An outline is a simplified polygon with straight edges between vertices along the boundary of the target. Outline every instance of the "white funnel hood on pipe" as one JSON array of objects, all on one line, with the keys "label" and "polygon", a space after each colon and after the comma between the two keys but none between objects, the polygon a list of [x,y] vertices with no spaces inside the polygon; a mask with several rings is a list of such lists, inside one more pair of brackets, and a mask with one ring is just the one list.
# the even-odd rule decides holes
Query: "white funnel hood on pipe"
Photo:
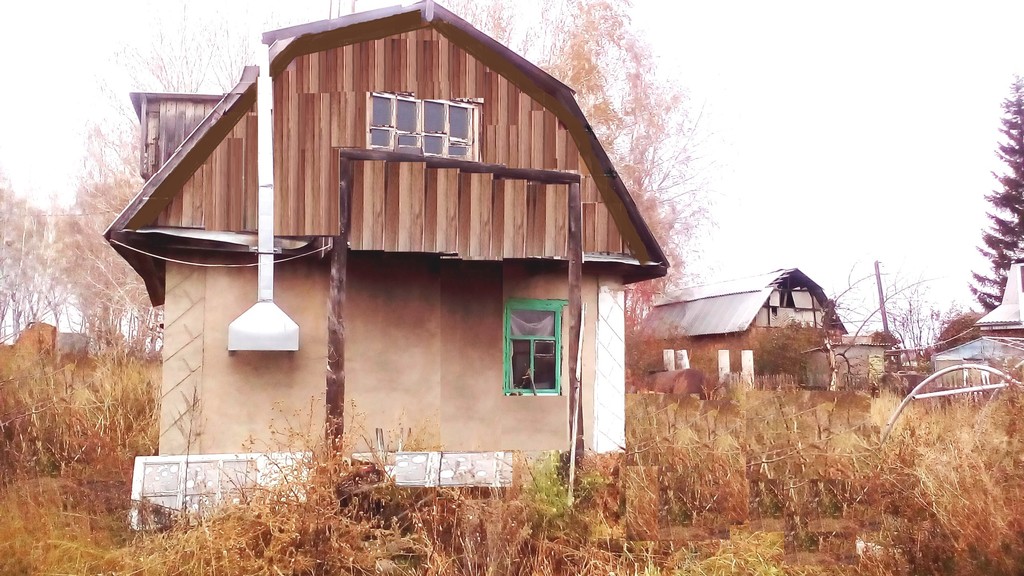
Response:
[{"label": "white funnel hood on pipe", "polygon": [[228,350],[295,351],[299,349],[299,326],[273,302],[274,280],[274,182],[272,116],[273,92],[268,49],[263,54],[257,86],[258,138],[258,220],[257,224],[258,240],[258,302],[233,321],[228,328]]}]

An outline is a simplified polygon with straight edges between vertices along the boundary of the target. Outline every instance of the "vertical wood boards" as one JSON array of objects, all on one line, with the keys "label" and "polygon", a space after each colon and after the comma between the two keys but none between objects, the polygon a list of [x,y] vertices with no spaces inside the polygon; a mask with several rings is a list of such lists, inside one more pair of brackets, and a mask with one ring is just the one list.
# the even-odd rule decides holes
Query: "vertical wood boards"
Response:
[{"label": "vertical wood boards", "polygon": [[[176,226],[214,230],[255,230],[256,210],[255,192],[251,195],[220,193],[225,188],[256,189],[256,120],[255,110],[251,110],[234,126],[229,134],[185,184],[158,218],[157,224],[163,226]],[[198,109],[196,116],[203,111]]]},{"label": "vertical wood boards", "polygon": [[[275,232],[281,236],[338,235],[337,164],[334,148],[366,148],[368,135],[367,112],[369,94],[374,91],[403,92],[424,99],[481,99],[481,112],[478,117],[479,161],[512,167],[570,171],[582,174],[581,201],[584,206],[583,239],[584,252],[624,252],[620,235],[566,127],[555,116],[509,81],[430,27],[381,39],[329,49],[295,58],[275,80]],[[455,243],[468,247],[457,251],[470,258],[545,256],[566,258],[564,186],[523,186],[520,182],[484,183],[480,176],[469,177],[470,197],[457,197],[455,206],[469,206],[471,214],[450,213],[452,176],[412,167],[388,169],[386,180],[378,167],[367,168],[359,161],[353,165],[353,222],[352,245],[354,249],[444,252],[455,251]],[[159,224],[234,231],[255,230],[255,196],[255,151],[247,142],[255,136],[255,122],[243,121],[185,186],[160,217]],[[167,110],[167,123],[189,123],[190,111]],[[469,230],[442,228],[443,222],[456,222],[464,216],[470,224]],[[241,156],[229,139],[242,138]],[[471,239],[466,233],[488,235]]]},{"label": "vertical wood boards", "polygon": [[526,245],[527,241],[527,213],[528,183],[523,180],[504,180],[503,199],[504,203],[503,218],[504,224],[503,231],[502,258],[524,258],[527,253]]},{"label": "vertical wood boards", "polygon": [[388,251],[405,252],[423,252],[424,239],[425,165],[421,162],[390,162],[386,164],[385,175],[384,249]]},{"label": "vertical wood boards", "polygon": [[425,175],[424,252],[451,253],[458,253],[459,209],[459,171],[455,169],[427,169]]},{"label": "vertical wood boards", "polygon": [[489,259],[491,247],[493,175],[484,173],[462,173],[459,178],[459,255],[465,259]]}]

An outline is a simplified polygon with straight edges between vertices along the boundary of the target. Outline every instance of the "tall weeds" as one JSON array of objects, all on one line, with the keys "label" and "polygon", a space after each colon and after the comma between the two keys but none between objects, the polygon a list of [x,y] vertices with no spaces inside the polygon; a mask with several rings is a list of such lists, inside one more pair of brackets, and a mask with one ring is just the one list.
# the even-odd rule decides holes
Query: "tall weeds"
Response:
[{"label": "tall weeds", "polygon": [[[143,574],[147,575],[338,574],[526,575],[541,574],[595,574],[606,575],[852,573],[901,574],[1016,574],[1024,562],[1024,399],[1008,389],[986,405],[958,401],[913,407],[884,446],[877,444],[877,426],[887,418],[897,399],[850,396],[824,403],[807,394],[738,393],[727,399],[703,403],[692,398],[652,400],[650,417],[630,425],[627,454],[586,457],[573,502],[570,506],[561,463],[556,458],[517,462],[514,487],[503,489],[400,489],[386,484],[367,491],[340,493],[341,481],[355,471],[350,464],[314,448],[306,483],[250,491],[246,505],[222,508],[203,518],[183,518],[167,531],[136,534],[126,528],[132,459],[156,450],[158,386],[153,365],[126,357],[99,358],[71,367],[51,359],[11,357],[0,362],[0,574]],[[824,529],[840,531],[852,549],[854,535],[872,543],[866,556],[849,565],[800,560],[787,541]],[[823,528],[807,521],[813,512],[832,516],[844,526]],[[832,482],[782,483],[800,473]],[[661,531],[667,521],[688,529]],[[637,509],[654,515],[637,520]]]}]

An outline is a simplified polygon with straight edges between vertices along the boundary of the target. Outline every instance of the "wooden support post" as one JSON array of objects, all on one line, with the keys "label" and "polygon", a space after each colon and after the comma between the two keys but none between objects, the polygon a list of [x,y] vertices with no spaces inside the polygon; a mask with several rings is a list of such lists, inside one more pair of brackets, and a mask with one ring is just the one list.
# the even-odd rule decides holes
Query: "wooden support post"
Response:
[{"label": "wooden support post", "polygon": [[569,350],[569,416],[571,445],[574,449],[576,461],[581,458],[584,450],[584,430],[581,383],[578,373],[578,366],[580,354],[580,336],[582,328],[582,305],[581,290],[582,268],[582,210],[579,183],[570,183],[568,187],[568,298],[569,330],[568,338]]},{"label": "wooden support post", "polygon": [[344,432],[345,374],[345,309],[347,274],[348,246],[351,217],[351,195],[353,179],[352,160],[340,159],[339,182],[339,208],[341,220],[340,236],[333,237],[328,310],[328,370],[326,378],[326,439],[331,450],[341,450]]}]

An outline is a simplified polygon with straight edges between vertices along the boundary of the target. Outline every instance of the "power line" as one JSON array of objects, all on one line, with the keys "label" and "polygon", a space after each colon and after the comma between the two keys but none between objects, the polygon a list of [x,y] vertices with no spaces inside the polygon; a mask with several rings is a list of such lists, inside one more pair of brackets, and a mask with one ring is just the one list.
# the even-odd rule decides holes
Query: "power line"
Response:
[{"label": "power line", "polygon": [[[214,264],[186,261],[162,256],[148,252],[113,239],[110,242],[156,259],[191,266],[213,268],[236,268],[253,267],[258,266],[258,262],[242,264]],[[285,262],[310,255],[323,252],[331,248],[331,243],[320,248],[305,253],[294,255],[288,257],[275,260],[275,264]]]}]

